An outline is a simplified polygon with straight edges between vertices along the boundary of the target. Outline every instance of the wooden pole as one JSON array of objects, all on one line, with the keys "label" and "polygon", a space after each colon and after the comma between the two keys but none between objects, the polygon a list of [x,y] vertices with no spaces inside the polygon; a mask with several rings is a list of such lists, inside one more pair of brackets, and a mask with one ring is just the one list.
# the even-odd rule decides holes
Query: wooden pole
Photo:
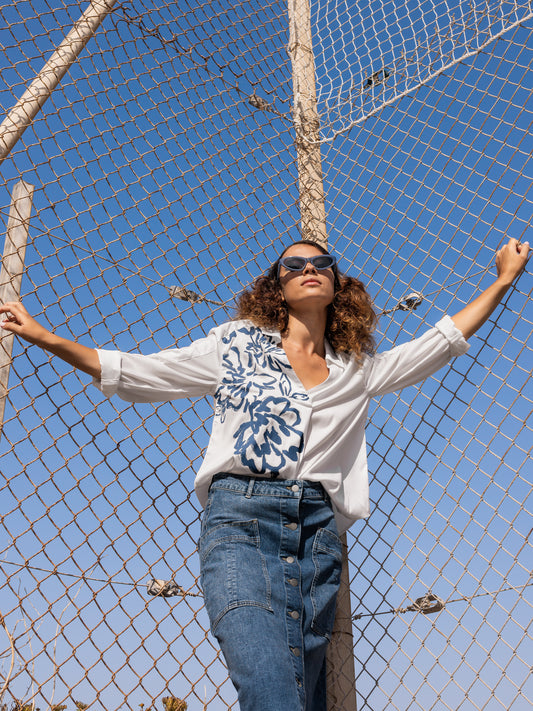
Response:
[{"label": "wooden pole", "polygon": [[[288,51],[292,62],[294,105],[293,110],[298,166],[302,237],[316,242],[327,248],[327,237],[325,203],[319,135],[319,118],[317,108],[314,59],[312,41],[310,9],[308,0],[289,0],[289,14],[290,34]],[[327,671],[328,681],[327,703],[328,711],[356,711],[355,677],[347,539],[343,533],[343,567],[334,628],[327,656]]]},{"label": "wooden pole", "polygon": [[[25,254],[33,196],[34,186],[21,180],[14,187],[8,221],[0,274],[0,303],[5,303],[9,301],[19,301],[22,276],[24,269]],[[0,335],[0,436],[2,431],[14,335],[5,333],[7,335]]]},{"label": "wooden pole", "polygon": [[357,706],[355,681],[354,648],[352,622],[348,550],[346,534],[341,535],[343,550],[343,563],[340,588],[337,600],[337,607],[333,632],[327,655],[327,711],[356,711]]},{"label": "wooden pole", "polygon": [[293,115],[298,165],[300,207],[302,238],[314,240],[326,248],[327,239],[325,205],[319,134],[319,118],[317,109],[314,56],[313,55],[309,0],[289,0],[289,12],[290,32],[288,52],[292,60],[293,83]]},{"label": "wooden pole", "polygon": [[92,0],[88,7],[27,89],[0,126],[0,165],[7,156],[22,134],[31,123],[45,102],[71,66],[103,20],[111,10],[117,0]]}]

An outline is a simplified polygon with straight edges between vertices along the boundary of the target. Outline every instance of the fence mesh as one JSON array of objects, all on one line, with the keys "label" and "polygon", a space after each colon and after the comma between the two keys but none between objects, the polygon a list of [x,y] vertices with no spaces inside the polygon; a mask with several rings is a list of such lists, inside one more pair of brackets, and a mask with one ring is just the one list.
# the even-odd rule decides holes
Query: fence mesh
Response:
[{"label": "fence mesh", "polygon": [[[59,333],[89,344],[145,352],[187,343],[232,316],[233,298],[299,233],[298,178],[291,109],[293,101],[286,3],[159,2],[118,2],[2,166],[0,206],[6,224],[13,185],[21,178],[35,187],[22,295],[28,310]],[[0,450],[1,491],[0,658],[2,703],[11,708],[17,699],[41,708],[151,708],[170,695],[186,700],[189,709],[237,709],[236,696],[208,627],[198,582],[196,549],[200,511],[191,487],[210,431],[211,403],[203,399],[148,406],[105,400],[86,378],[36,348],[15,341]],[[531,483],[532,399],[531,273],[525,272],[472,342],[469,352],[420,386],[375,401],[367,430],[373,513],[348,533],[358,709],[526,709],[532,704]],[[364,278],[380,312],[379,349],[418,335],[446,312],[455,312],[493,278],[493,252],[510,236],[527,239],[531,211],[532,7],[515,3],[443,5],[375,3],[363,7],[320,0],[312,8],[329,245],[339,255],[341,270]],[[20,0],[0,4],[1,106],[6,114],[81,13],[79,3]],[[150,597],[147,586],[152,578],[176,583],[178,595]]]}]

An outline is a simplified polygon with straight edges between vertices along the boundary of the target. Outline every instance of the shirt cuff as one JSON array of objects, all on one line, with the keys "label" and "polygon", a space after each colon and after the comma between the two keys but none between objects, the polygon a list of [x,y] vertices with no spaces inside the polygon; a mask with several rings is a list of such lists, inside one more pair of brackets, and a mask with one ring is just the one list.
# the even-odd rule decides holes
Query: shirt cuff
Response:
[{"label": "shirt cuff", "polygon": [[450,350],[450,356],[455,357],[461,355],[467,352],[470,346],[467,342],[462,333],[455,325],[451,317],[446,314],[436,325],[436,327],[448,341]]},{"label": "shirt cuff", "polygon": [[93,378],[93,383],[106,397],[110,397],[116,393],[120,381],[121,369],[121,352],[101,349],[96,349],[97,354],[100,362],[101,370],[101,379]]}]

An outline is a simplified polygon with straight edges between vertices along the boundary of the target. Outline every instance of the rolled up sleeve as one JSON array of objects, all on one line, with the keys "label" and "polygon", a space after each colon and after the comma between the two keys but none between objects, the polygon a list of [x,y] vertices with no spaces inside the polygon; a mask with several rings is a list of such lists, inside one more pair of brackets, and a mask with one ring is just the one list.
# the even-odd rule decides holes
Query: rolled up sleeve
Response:
[{"label": "rolled up sleeve", "polygon": [[166,350],[150,355],[144,355],[97,349],[101,367],[101,378],[92,380],[94,384],[107,398],[117,394],[121,399],[131,402],[157,402],[186,397],[195,397],[214,393],[218,384],[219,372],[218,338],[214,328],[206,338],[202,338],[183,348]]},{"label": "rolled up sleeve", "polygon": [[101,372],[101,379],[93,378],[93,384],[101,390],[106,397],[110,397],[115,394],[120,381],[121,369],[121,358],[122,354],[118,351],[114,351],[97,349],[97,354],[100,362]]},{"label": "rolled up sleeve", "polygon": [[434,327],[418,338],[370,358],[365,362],[364,373],[366,388],[371,397],[378,396],[398,390],[421,381],[430,376],[444,366],[453,358],[466,352],[469,347],[461,332],[455,325],[449,316],[445,316]]}]

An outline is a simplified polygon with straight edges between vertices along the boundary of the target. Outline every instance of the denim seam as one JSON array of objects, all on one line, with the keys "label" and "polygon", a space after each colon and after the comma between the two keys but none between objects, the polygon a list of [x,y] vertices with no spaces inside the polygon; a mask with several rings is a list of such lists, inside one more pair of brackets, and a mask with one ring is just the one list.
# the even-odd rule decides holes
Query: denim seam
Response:
[{"label": "denim seam", "polygon": [[336,550],[331,547],[327,546],[328,545],[317,544],[315,550],[331,555],[342,564],[342,553],[340,553]]},{"label": "denim seam", "polygon": [[[310,595],[313,612],[313,618],[311,622],[311,627],[317,634],[331,641],[331,635],[324,632],[318,623],[317,616],[317,607],[315,601],[316,597],[317,583],[322,570],[320,563],[319,553],[321,553],[332,556],[338,563],[342,565],[342,553],[339,555],[338,551],[334,550],[333,548],[322,543],[321,538],[327,534],[333,536],[331,532],[326,529],[318,529],[313,549],[312,556],[315,567],[315,573],[311,584]],[[340,544],[340,539],[338,539]]]},{"label": "denim seam", "polygon": [[212,627],[212,633],[215,634],[216,629],[221,620],[229,611],[242,607],[257,607],[263,609],[272,614],[274,614],[274,610],[272,608],[270,604],[268,605],[257,602],[258,601],[239,600],[228,604],[217,616],[211,627]]},{"label": "denim seam", "polygon": [[[259,548],[259,536],[251,536],[231,534],[224,537],[218,538],[212,542],[210,546],[203,550],[200,559],[205,560],[210,553],[218,546],[222,544],[233,543],[237,543],[241,542],[245,543],[252,542],[256,548]],[[216,529],[212,529],[207,533],[209,534]]]},{"label": "denim seam", "polygon": [[313,561],[315,565],[315,573],[312,582],[310,592],[310,597],[313,610],[313,617],[311,623],[311,629],[322,636],[329,640],[331,636],[324,634],[317,623],[317,607],[315,602],[316,590],[317,585],[316,584],[317,579],[320,573],[320,565],[314,551],[313,553]]},{"label": "denim seam", "polygon": [[[265,492],[253,490],[251,496],[254,497],[267,497],[296,499],[300,498],[299,492],[283,491],[274,491]],[[222,485],[217,482],[211,486],[211,490],[218,489],[239,494],[246,495],[248,486],[242,487],[239,485],[234,486],[230,485]],[[327,495],[321,492],[308,491],[304,491],[301,496],[302,500],[321,500],[328,501]]]}]

